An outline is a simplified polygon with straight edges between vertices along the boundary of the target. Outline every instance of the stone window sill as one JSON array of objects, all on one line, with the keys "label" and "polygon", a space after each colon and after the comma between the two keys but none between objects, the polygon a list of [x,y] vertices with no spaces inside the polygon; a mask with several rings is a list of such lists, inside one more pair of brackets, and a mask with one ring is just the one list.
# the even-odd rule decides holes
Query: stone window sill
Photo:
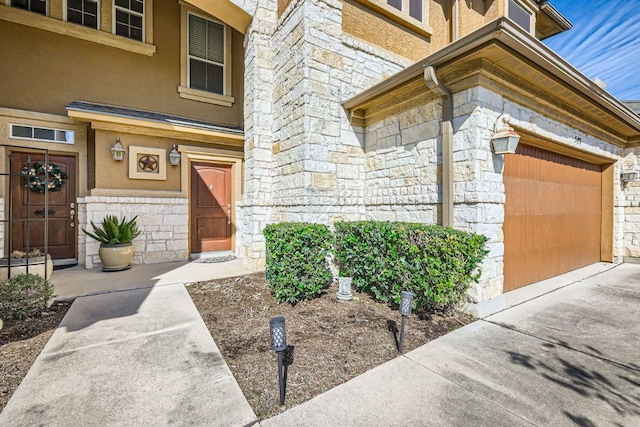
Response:
[{"label": "stone window sill", "polygon": [[228,107],[232,107],[235,102],[235,98],[233,97],[221,95],[199,90],[196,90],[182,86],[178,86],[178,92],[180,97],[186,99],[207,103]]},{"label": "stone window sill", "polygon": [[131,52],[148,56],[153,56],[156,51],[156,46],[112,34],[102,31],[67,22],[8,6],[0,4],[0,20],[6,21],[39,29],[92,42],[124,50]]}]

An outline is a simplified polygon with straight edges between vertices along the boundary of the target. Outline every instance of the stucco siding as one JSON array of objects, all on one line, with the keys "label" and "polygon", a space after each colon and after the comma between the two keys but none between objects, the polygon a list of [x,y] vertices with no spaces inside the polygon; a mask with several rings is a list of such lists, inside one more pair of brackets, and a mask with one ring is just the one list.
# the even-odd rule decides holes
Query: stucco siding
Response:
[{"label": "stucco siding", "polygon": [[0,74],[5,77],[0,81],[1,106],[33,111],[65,115],[67,105],[73,101],[80,100],[179,115],[220,124],[241,127],[243,122],[242,100],[244,87],[242,78],[244,63],[243,35],[236,31],[232,31],[232,63],[233,79],[232,95],[237,100],[233,107],[224,107],[180,98],[177,88],[180,84],[180,4],[171,2],[157,1],[154,5],[154,45],[158,48],[154,56],[146,56],[71,37],[3,21],[0,26],[0,50],[4,57],[0,65]]}]

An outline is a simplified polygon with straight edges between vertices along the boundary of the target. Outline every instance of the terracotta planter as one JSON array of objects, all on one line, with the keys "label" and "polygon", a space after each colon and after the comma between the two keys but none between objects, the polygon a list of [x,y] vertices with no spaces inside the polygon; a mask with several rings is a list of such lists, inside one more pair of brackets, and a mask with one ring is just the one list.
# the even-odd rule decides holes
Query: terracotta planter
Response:
[{"label": "terracotta planter", "polygon": [[99,255],[103,266],[102,271],[108,272],[125,270],[130,268],[130,264],[134,253],[134,249],[131,242],[126,244],[119,244],[113,245],[101,244],[99,250]]},{"label": "terracotta planter", "polygon": [[[26,259],[5,259],[0,259],[0,282],[9,279],[7,278],[27,273],[27,266]],[[46,254],[46,262],[45,260],[45,256],[33,257],[29,258],[28,273],[35,274],[45,277],[45,269],[46,271],[46,280],[50,279],[53,269],[53,264],[50,256]],[[9,261],[11,267],[9,272]]]}]

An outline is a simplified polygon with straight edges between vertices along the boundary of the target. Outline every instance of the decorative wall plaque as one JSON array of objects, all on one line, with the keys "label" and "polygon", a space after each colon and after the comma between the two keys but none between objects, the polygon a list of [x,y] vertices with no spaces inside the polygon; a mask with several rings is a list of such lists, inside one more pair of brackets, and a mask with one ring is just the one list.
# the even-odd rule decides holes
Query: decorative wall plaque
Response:
[{"label": "decorative wall plaque", "polygon": [[161,180],[166,180],[166,150],[164,149],[135,146],[129,146],[129,179]]}]

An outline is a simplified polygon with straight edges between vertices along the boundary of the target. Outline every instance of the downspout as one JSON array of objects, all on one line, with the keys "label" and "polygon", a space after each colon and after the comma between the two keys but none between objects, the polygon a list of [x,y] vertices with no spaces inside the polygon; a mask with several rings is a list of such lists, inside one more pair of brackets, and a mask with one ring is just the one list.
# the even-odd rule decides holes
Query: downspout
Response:
[{"label": "downspout", "polygon": [[454,192],[453,179],[453,102],[451,91],[438,80],[433,66],[427,66],[424,70],[424,79],[426,86],[436,94],[440,96],[442,101],[442,118],[441,123],[442,145],[442,192],[443,196],[442,203],[442,225],[446,227],[453,227]]},{"label": "downspout", "polygon": [[451,15],[451,42],[455,41],[459,39],[459,23],[460,9],[459,0],[452,0]]}]

